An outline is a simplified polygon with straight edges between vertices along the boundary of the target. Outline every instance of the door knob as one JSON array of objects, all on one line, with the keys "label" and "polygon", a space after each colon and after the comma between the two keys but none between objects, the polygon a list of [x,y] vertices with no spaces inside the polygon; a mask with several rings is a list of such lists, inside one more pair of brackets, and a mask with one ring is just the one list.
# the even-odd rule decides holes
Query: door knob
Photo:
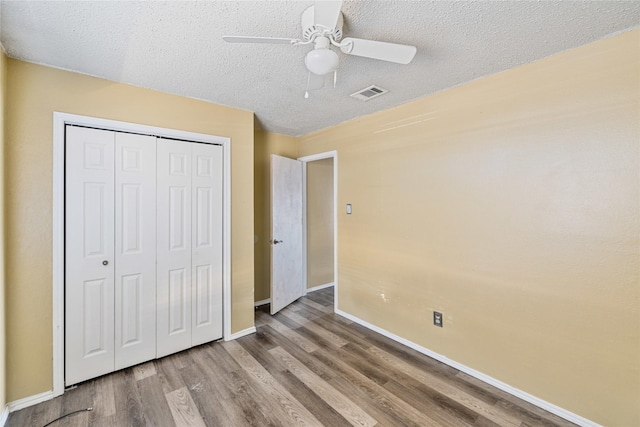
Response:
[{"label": "door knob", "polygon": [[271,242],[275,245],[283,242],[282,240],[275,240],[275,239]]},{"label": "door knob", "polygon": [[108,261],[107,260],[103,260],[102,263],[104,266],[108,265]]}]

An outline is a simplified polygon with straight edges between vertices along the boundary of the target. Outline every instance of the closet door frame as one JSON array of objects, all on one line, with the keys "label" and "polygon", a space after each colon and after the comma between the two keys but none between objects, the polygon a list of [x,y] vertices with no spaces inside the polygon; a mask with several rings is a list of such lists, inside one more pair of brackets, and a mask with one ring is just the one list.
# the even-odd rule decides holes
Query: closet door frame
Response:
[{"label": "closet door frame", "polygon": [[63,395],[65,386],[64,369],[64,301],[65,279],[64,271],[65,259],[64,237],[65,233],[65,214],[64,210],[65,192],[65,125],[76,125],[113,131],[127,132],[201,143],[222,145],[223,149],[223,232],[223,257],[222,261],[223,275],[223,340],[232,339],[231,328],[230,268],[231,264],[231,199],[230,164],[231,142],[230,138],[111,120],[59,112],[53,112],[53,119],[53,282],[53,397]]}]

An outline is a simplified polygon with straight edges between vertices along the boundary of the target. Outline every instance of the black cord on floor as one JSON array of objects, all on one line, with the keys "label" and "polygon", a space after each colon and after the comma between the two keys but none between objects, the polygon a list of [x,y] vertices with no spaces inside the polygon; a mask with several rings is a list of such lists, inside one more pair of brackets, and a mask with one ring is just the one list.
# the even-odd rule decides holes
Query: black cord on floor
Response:
[{"label": "black cord on floor", "polygon": [[43,426],[44,427],[46,427],[64,418],[77,413],[87,411],[91,411],[94,409],[91,407],[87,408],[86,408],[74,411],[63,415],[51,421]]}]

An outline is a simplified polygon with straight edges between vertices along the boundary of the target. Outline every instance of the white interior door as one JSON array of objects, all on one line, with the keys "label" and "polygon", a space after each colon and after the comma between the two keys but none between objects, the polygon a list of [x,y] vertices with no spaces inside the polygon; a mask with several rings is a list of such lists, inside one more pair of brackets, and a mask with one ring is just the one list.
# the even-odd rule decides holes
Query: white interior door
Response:
[{"label": "white interior door", "polygon": [[192,177],[191,144],[186,142],[160,139],[157,144],[157,358],[191,347],[192,309],[191,229],[192,225],[191,182]]},{"label": "white interior door", "polygon": [[303,260],[303,198],[302,194],[303,172],[303,164],[299,161],[275,155],[271,155],[271,287],[271,314],[274,314],[294,301],[304,295]]},{"label": "white interior door", "polygon": [[195,143],[191,145],[192,163],[192,240],[191,244],[192,252],[191,258],[192,266],[192,336],[191,345],[197,345],[217,339],[222,338],[222,287],[222,207],[223,199],[222,186],[223,182],[222,169],[223,163],[222,146]]},{"label": "white interior door", "polygon": [[65,209],[66,213],[65,246],[65,381],[69,385],[114,371],[114,181],[114,156],[115,136],[113,132],[78,127],[66,126],[67,147],[66,152],[66,190]]},{"label": "white interior door", "polygon": [[115,370],[120,369],[153,359],[156,355],[156,138],[152,136],[115,132]]}]

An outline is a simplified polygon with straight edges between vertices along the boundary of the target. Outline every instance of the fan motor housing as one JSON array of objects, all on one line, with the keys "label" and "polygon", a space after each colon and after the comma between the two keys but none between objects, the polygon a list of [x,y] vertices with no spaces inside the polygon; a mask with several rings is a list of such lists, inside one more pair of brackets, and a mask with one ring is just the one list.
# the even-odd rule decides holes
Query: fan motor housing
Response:
[{"label": "fan motor housing", "polygon": [[337,42],[342,38],[343,34],[342,30],[344,21],[342,12],[340,12],[335,28],[331,31],[328,31],[322,28],[317,28],[314,24],[314,6],[311,6],[303,12],[301,19],[301,25],[303,29],[303,38],[305,41],[309,41],[320,35],[333,38],[333,40]]}]

